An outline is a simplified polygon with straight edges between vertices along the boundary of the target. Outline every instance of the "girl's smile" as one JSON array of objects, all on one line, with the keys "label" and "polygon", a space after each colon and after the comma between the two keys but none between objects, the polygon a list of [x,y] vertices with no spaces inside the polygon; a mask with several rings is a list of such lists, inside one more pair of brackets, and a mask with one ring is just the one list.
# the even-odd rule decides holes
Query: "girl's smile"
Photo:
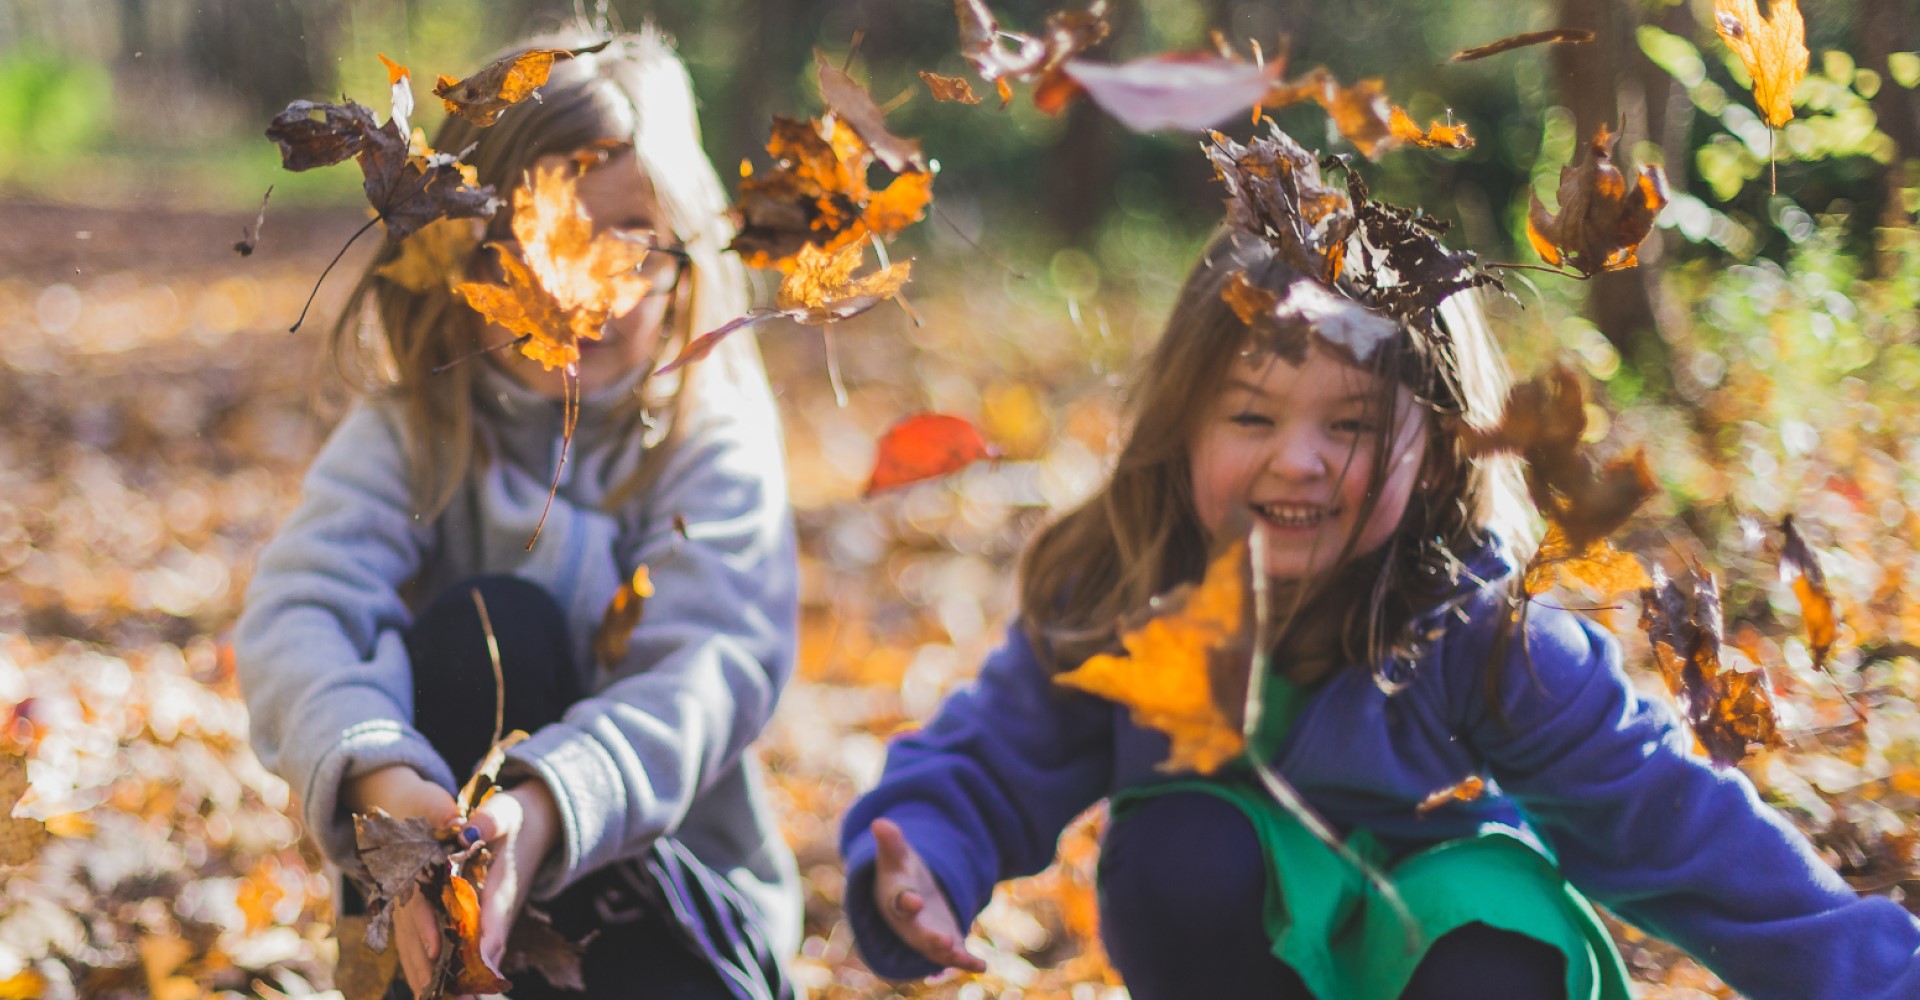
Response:
[{"label": "girl's smile", "polygon": [[[1203,526],[1211,536],[1238,520],[1257,520],[1268,540],[1265,558],[1270,575],[1298,580],[1326,572],[1352,538],[1354,556],[1368,553],[1385,543],[1402,519],[1418,475],[1427,417],[1405,387],[1394,385],[1389,396],[1380,376],[1351,365],[1342,356],[1315,345],[1299,366],[1267,353],[1238,358],[1229,373],[1225,388],[1200,426],[1190,453],[1194,506]],[[1368,510],[1374,470],[1382,448],[1387,449],[1386,476]]]}]

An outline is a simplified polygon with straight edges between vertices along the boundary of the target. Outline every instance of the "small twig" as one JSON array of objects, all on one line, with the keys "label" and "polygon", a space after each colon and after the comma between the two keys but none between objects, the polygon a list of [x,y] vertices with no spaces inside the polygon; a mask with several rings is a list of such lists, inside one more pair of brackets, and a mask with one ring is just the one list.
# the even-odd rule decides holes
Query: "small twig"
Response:
[{"label": "small twig", "polygon": [[932,206],[934,215],[947,224],[950,229],[969,246],[991,262],[1007,271],[1015,280],[1026,280],[1028,276],[988,251],[964,232],[959,227],[944,211],[938,204]]},{"label": "small twig", "polygon": [[848,52],[840,69],[843,74],[847,73],[864,39],[865,30],[856,30],[853,35]]},{"label": "small twig", "polygon": [[320,286],[333,268],[357,239],[382,219],[377,214],[351,236],[336,254],[319,276],[297,320],[289,329],[290,333],[297,332],[303,323]]},{"label": "small twig", "polygon": [[837,407],[843,409],[848,405],[848,396],[842,380],[832,333],[832,323],[822,326],[823,340],[830,383],[834,392]]},{"label": "small twig", "polygon": [[1490,262],[1482,266],[1490,269],[1494,268],[1512,270],[1531,270],[1554,274],[1576,280],[1590,280],[1591,276],[1578,271],[1534,264],[1518,263]]},{"label": "small twig", "polygon": [[505,701],[504,680],[501,657],[497,640],[483,595],[478,587],[473,587],[471,594],[480,618],[488,650],[496,691],[496,708],[493,732],[489,745],[499,744],[504,726],[504,705]]},{"label": "small twig", "polygon": [[510,340],[478,349],[458,357],[450,361],[431,369],[430,373],[434,375],[441,374],[465,362],[492,352],[507,348],[517,347],[526,343],[533,338],[531,334],[523,334]]}]

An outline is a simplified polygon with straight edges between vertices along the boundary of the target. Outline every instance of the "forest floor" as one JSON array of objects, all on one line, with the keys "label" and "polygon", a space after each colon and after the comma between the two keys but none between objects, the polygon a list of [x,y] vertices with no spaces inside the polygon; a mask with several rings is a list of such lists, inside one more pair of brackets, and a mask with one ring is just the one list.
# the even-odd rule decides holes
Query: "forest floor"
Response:
[{"label": "forest floor", "polygon": [[[251,756],[227,641],[256,551],[298,498],[300,473],[345,405],[324,369],[321,347],[357,253],[327,283],[308,329],[285,331],[328,256],[360,222],[350,214],[285,212],[269,218],[259,254],[243,261],[227,249],[249,218],[0,206],[0,739],[30,754],[32,791],[22,811],[53,820],[50,844],[0,888],[0,996],[161,997],[306,995],[332,986],[329,884],[286,815],[287,789]],[[887,306],[834,332],[848,400],[837,405],[819,332],[769,328],[761,336],[787,421],[790,474],[801,535],[804,607],[799,674],[761,743],[784,828],[807,882],[807,939],[796,971],[816,997],[869,997],[892,992],[857,960],[841,910],[837,818],[879,771],[887,735],[926,717],[993,645],[1012,604],[1010,570],[1021,541],[1046,510],[1086,489],[1098,475],[1117,413],[1111,378],[1087,357],[1124,358],[1155,318],[1121,310],[1035,313],[1011,294],[915,298],[924,328]],[[908,989],[922,997],[1118,998],[1125,995],[1098,949],[1090,876],[1101,818],[1092,813],[1069,830],[1053,869],[1002,888],[976,928],[990,972]],[[1008,452],[1001,464],[867,502],[858,499],[877,434],[895,417],[926,407],[974,415]],[[1647,998],[1730,997],[1715,977],[1670,949],[1621,928],[1623,948]],[[1832,768],[1860,767],[1843,746],[1831,753]]]}]

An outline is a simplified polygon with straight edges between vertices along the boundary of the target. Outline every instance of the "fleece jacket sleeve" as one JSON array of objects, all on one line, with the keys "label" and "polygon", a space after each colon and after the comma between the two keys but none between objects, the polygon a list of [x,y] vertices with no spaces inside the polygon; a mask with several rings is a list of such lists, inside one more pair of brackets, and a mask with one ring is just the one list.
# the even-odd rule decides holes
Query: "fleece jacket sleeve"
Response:
[{"label": "fleece jacket sleeve", "polygon": [[1037,660],[1021,627],[1016,624],[1001,647],[989,657],[973,685],[950,696],[927,727],[894,740],[878,785],[855,803],[845,820],[840,840],[847,872],[844,904],[863,958],[876,973],[891,979],[914,979],[934,974],[941,968],[915,952],[888,927],[873,898],[876,849],[869,825],[880,816],[895,821],[940,883],[963,929],[985,908],[997,881],[1036,873],[1052,861],[1065,824],[1108,792],[1111,780],[1113,715],[1110,704],[1056,687]]},{"label": "fleece jacket sleeve", "polygon": [[1512,641],[1494,712],[1480,670],[1465,672],[1454,703],[1500,786],[1519,801],[1555,850],[1567,879],[1593,899],[1642,928],[1679,945],[1753,1000],[1887,1000],[1920,996],[1920,923],[1890,899],[1857,896],[1783,816],[1760,801],[1749,781],[1736,769],[1716,767],[1692,751],[1693,739],[1666,705],[1640,697],[1622,670],[1619,647],[1610,635],[1575,614],[1534,605],[1527,616],[1526,651]]},{"label": "fleece jacket sleeve", "polygon": [[342,782],[391,764],[405,763],[451,790],[455,782],[444,761],[412,726],[412,680],[402,635],[412,619],[396,588],[416,574],[427,542],[426,528],[412,515],[406,455],[397,425],[375,404],[361,404],[339,425],[309,469],[298,507],[259,556],[233,640],[239,680],[250,715],[254,749],[264,764],[287,780],[305,826],[329,858],[348,870],[359,870],[351,825],[339,799]]},{"label": "fleece jacket sleeve", "polygon": [[704,417],[676,446],[641,502],[647,510],[639,534],[619,556],[622,566],[647,565],[655,591],[610,682],[510,751],[507,770],[537,773],[553,792],[562,820],[562,843],[534,880],[533,896],[548,899],[584,874],[617,859],[640,855],[656,838],[675,832],[696,798],[732,768],[765,726],[792,671],[797,623],[797,566],[780,433],[770,397],[731,399],[725,413]]}]

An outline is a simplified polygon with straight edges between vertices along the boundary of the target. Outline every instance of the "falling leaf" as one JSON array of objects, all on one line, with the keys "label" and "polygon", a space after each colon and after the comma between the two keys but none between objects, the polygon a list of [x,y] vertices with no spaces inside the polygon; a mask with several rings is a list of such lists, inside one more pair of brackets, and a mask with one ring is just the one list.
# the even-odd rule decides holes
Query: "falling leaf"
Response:
[{"label": "falling leaf", "polygon": [[615,592],[605,609],[593,641],[596,658],[604,669],[614,669],[624,660],[630,644],[633,631],[641,621],[645,600],[655,595],[648,568],[643,564],[636,568],[628,583]]},{"label": "falling leaf", "polygon": [[502,962],[502,972],[509,976],[527,970],[536,972],[557,990],[585,992],[582,964],[586,946],[599,931],[590,932],[586,941],[571,942],[551,926],[551,919],[537,909],[524,908],[510,931]]},{"label": "falling leaf", "polygon": [[1641,590],[1651,586],[1652,582],[1640,560],[1630,553],[1620,551],[1605,539],[1592,539],[1580,547],[1575,547],[1558,521],[1549,520],[1547,531],[1527,568],[1523,585],[1528,596],[1539,596],[1562,582],[1578,583],[1590,589],[1605,601],[1619,594]]},{"label": "falling leaf", "polygon": [[862,496],[871,497],[877,493],[951,474],[977,461],[997,458],[997,452],[972,423],[960,417],[934,413],[921,413],[904,418],[890,427],[879,440],[874,464]]},{"label": "falling leaf", "polygon": [[339,957],[334,973],[334,988],[342,992],[344,1000],[383,1000],[398,971],[399,949],[383,947],[377,950],[368,945],[369,916],[339,916],[334,928]]},{"label": "falling leaf", "polygon": [[1499,425],[1487,431],[1468,430],[1463,433],[1470,450],[1478,454],[1516,452],[1526,461],[1526,479],[1533,502],[1561,531],[1574,558],[1589,552],[1593,542],[1610,537],[1656,489],[1644,452],[1637,451],[1598,467],[1583,440],[1587,426],[1585,386],[1578,373],[1560,364],[1542,376],[1512,389]]},{"label": "falling leaf", "polygon": [[398,132],[405,135],[410,133],[410,120],[415,106],[407,67],[394,62],[382,54],[375,53],[388,71],[391,94],[391,121]]},{"label": "falling leaf", "polygon": [[1279,298],[1275,293],[1255,285],[1248,279],[1244,271],[1235,271],[1221,291],[1221,298],[1244,324],[1254,326],[1268,321],[1279,303]]},{"label": "falling leaf", "polygon": [[983,81],[994,83],[1002,98],[1002,108],[1012,97],[1009,79],[1035,85],[1034,103],[1049,115],[1060,112],[1079,88],[1065,72],[1064,66],[1072,57],[1105,39],[1111,28],[1106,19],[1106,0],[1097,0],[1083,11],[1056,11],[1047,16],[1042,32],[1037,36],[1002,30],[982,0],[953,0],[959,28],[961,55],[972,64]]},{"label": "falling leaf", "polygon": [[481,241],[484,227],[477,219],[436,219],[400,242],[399,255],[375,269],[377,275],[417,294],[422,294],[441,289],[451,290],[463,282],[467,265]]},{"label": "falling leaf", "polygon": [[518,254],[504,244],[492,243],[503,271],[504,284],[465,282],[455,288],[469,305],[492,322],[526,339],[521,352],[550,369],[571,367],[579,361],[579,340],[598,340],[607,321],[634,309],[651,287],[639,269],[649,250],[645,243],[606,232],[594,234],[592,222],[578,196],[575,179],[558,167],[537,169],[530,182],[514,190],[512,229],[518,245]]},{"label": "falling leaf", "polygon": [[854,130],[878,159],[896,174],[911,170],[925,172],[927,166],[919,141],[897,137],[885,128],[884,113],[872,99],[866,89],[833,64],[822,50],[815,49],[817,76],[825,104]]},{"label": "falling leaf", "polygon": [[1548,264],[1558,266],[1564,262],[1583,276],[1636,266],[1638,248],[1652,230],[1654,220],[1669,199],[1664,172],[1656,165],[1642,166],[1632,186],[1610,157],[1615,138],[1603,124],[1586,147],[1586,158],[1580,165],[1562,168],[1558,193],[1559,215],[1549,213],[1536,192],[1532,197],[1526,233],[1534,248]]},{"label": "falling leaf", "polygon": [[472,168],[460,163],[456,157],[430,150],[414,151],[410,138],[391,122],[367,133],[366,143],[357,155],[363,172],[363,190],[384,225],[391,240],[402,240],[427,224],[441,218],[489,218],[500,206],[492,186],[479,187]]},{"label": "falling leaf", "polygon": [[1525,47],[1543,44],[1590,44],[1595,38],[1593,31],[1562,28],[1516,34],[1490,43],[1465,49],[1453,55],[1450,61],[1461,62],[1481,59]]},{"label": "falling leaf", "polygon": [[1651,587],[1643,591],[1641,625],[1648,637],[1656,663],[1684,718],[1715,763],[1726,767],[1739,762],[1751,746],[1776,746],[1781,744],[1772,696],[1763,671],[1736,671],[1721,664],[1722,620],[1718,583],[1711,574],[1693,577],[1691,588],[1684,589],[1655,566]]},{"label": "falling leaf", "polygon": [[1837,638],[1837,617],[1832,596],[1816,555],[1795,527],[1792,515],[1783,518],[1782,527],[1785,538],[1779,564],[1779,572],[1782,580],[1789,582],[1800,603],[1810,653],[1816,668],[1825,668],[1829,654]]},{"label": "falling leaf", "polygon": [[34,860],[48,835],[44,824],[39,820],[13,816],[14,810],[29,788],[28,763],[24,756],[11,753],[0,754],[0,867],[22,865]]},{"label": "falling leaf", "polygon": [[910,276],[911,261],[903,261],[858,278],[852,275],[864,262],[865,243],[849,245],[833,253],[805,243],[790,262],[777,296],[777,309],[757,309],[695,339],[655,374],[666,374],[703,359],[727,336],[740,329],[779,316],[804,325],[822,325],[853,317],[894,296]]},{"label": "falling leaf", "polygon": [[1796,0],[1771,0],[1769,17],[1761,18],[1756,0],[1714,0],[1715,28],[1720,37],[1740,59],[1752,80],[1754,96],[1763,118],[1770,127],[1779,128],[1794,117],[1791,96],[1806,74],[1810,56],[1804,42],[1805,24]]},{"label": "falling leaf", "polygon": [[750,267],[789,269],[802,247],[811,245],[831,253],[873,235],[890,237],[922,216],[931,199],[932,172],[913,170],[898,174],[881,192],[872,191],[865,178],[874,153],[849,122],[837,115],[805,121],[776,116],[767,149],[774,161],[772,169],[756,173],[745,163],[738,198],[730,213],[739,232],[731,246]]},{"label": "falling leaf", "polygon": [[350,100],[338,105],[296,99],[274,118],[266,130],[266,135],[280,146],[283,169],[297,172],[337,164],[361,152],[369,134],[378,129],[371,109]]},{"label": "falling leaf", "polygon": [[250,256],[255,250],[264,227],[264,219],[273,188],[269,185],[264,196],[254,225],[250,228],[243,226],[243,237],[233,245],[235,252],[244,257]]},{"label": "falling leaf", "polygon": [[1418,330],[1433,330],[1440,305],[1458,292],[1481,286],[1503,287],[1496,277],[1481,268],[1474,253],[1450,249],[1439,238],[1450,229],[1447,223],[1413,209],[1373,199],[1359,173],[1342,157],[1329,161],[1345,169],[1348,202],[1352,203],[1357,252],[1349,265],[1353,280],[1339,287],[1345,294],[1364,305]]},{"label": "falling leaf", "polygon": [[1223,664],[1243,676],[1251,664],[1251,618],[1248,597],[1248,544],[1242,537],[1213,559],[1199,585],[1188,584],[1155,601],[1150,618],[1120,635],[1126,655],[1100,654],[1089,658],[1076,669],[1055,676],[1055,682],[1127,705],[1136,723],[1167,733],[1172,743],[1170,757],[1160,765],[1163,770],[1211,773],[1245,748],[1241,729],[1221,703],[1235,703],[1234,696],[1218,694]]},{"label": "falling leaf", "polygon": [[1429,794],[1414,808],[1417,816],[1424,817],[1449,803],[1472,801],[1482,796],[1485,790],[1485,780],[1478,775],[1470,775],[1461,781]]},{"label": "falling leaf", "polygon": [[480,918],[478,894],[474,885],[456,873],[448,877],[441,889],[440,901],[446,920],[442,925],[442,948],[434,982],[427,993],[431,996],[458,996],[505,993],[513,985],[488,964],[480,952]]},{"label": "falling leaf", "polygon": [[1436,148],[1465,149],[1474,146],[1474,141],[1464,123],[1459,124],[1431,121],[1423,131],[1404,109],[1394,105],[1390,111],[1388,130],[1393,138],[1425,148]]},{"label": "falling leaf", "polygon": [[963,78],[942,75],[928,71],[919,71],[919,77],[927,87],[936,102],[954,102],[971,105],[979,104],[981,99],[974,95],[968,82]]},{"label": "falling leaf", "polygon": [[610,39],[591,46],[571,49],[531,49],[498,59],[463,81],[441,74],[433,90],[441,98],[448,113],[459,115],[478,127],[490,127],[504,110],[525,100],[548,81],[554,61],[602,51],[611,43]]},{"label": "falling leaf", "polygon": [[1094,102],[1128,128],[1141,133],[1169,127],[1196,131],[1210,128],[1258,103],[1272,85],[1277,63],[1264,68],[1244,61],[1224,59],[1209,53],[1172,53],[1112,66],[1083,60],[1069,60],[1062,68]]},{"label": "falling leaf", "polygon": [[514,730],[492,744],[456,797],[457,821],[463,824],[497,787],[499,772],[505,761],[505,752],[528,738],[529,734],[522,730]]}]

